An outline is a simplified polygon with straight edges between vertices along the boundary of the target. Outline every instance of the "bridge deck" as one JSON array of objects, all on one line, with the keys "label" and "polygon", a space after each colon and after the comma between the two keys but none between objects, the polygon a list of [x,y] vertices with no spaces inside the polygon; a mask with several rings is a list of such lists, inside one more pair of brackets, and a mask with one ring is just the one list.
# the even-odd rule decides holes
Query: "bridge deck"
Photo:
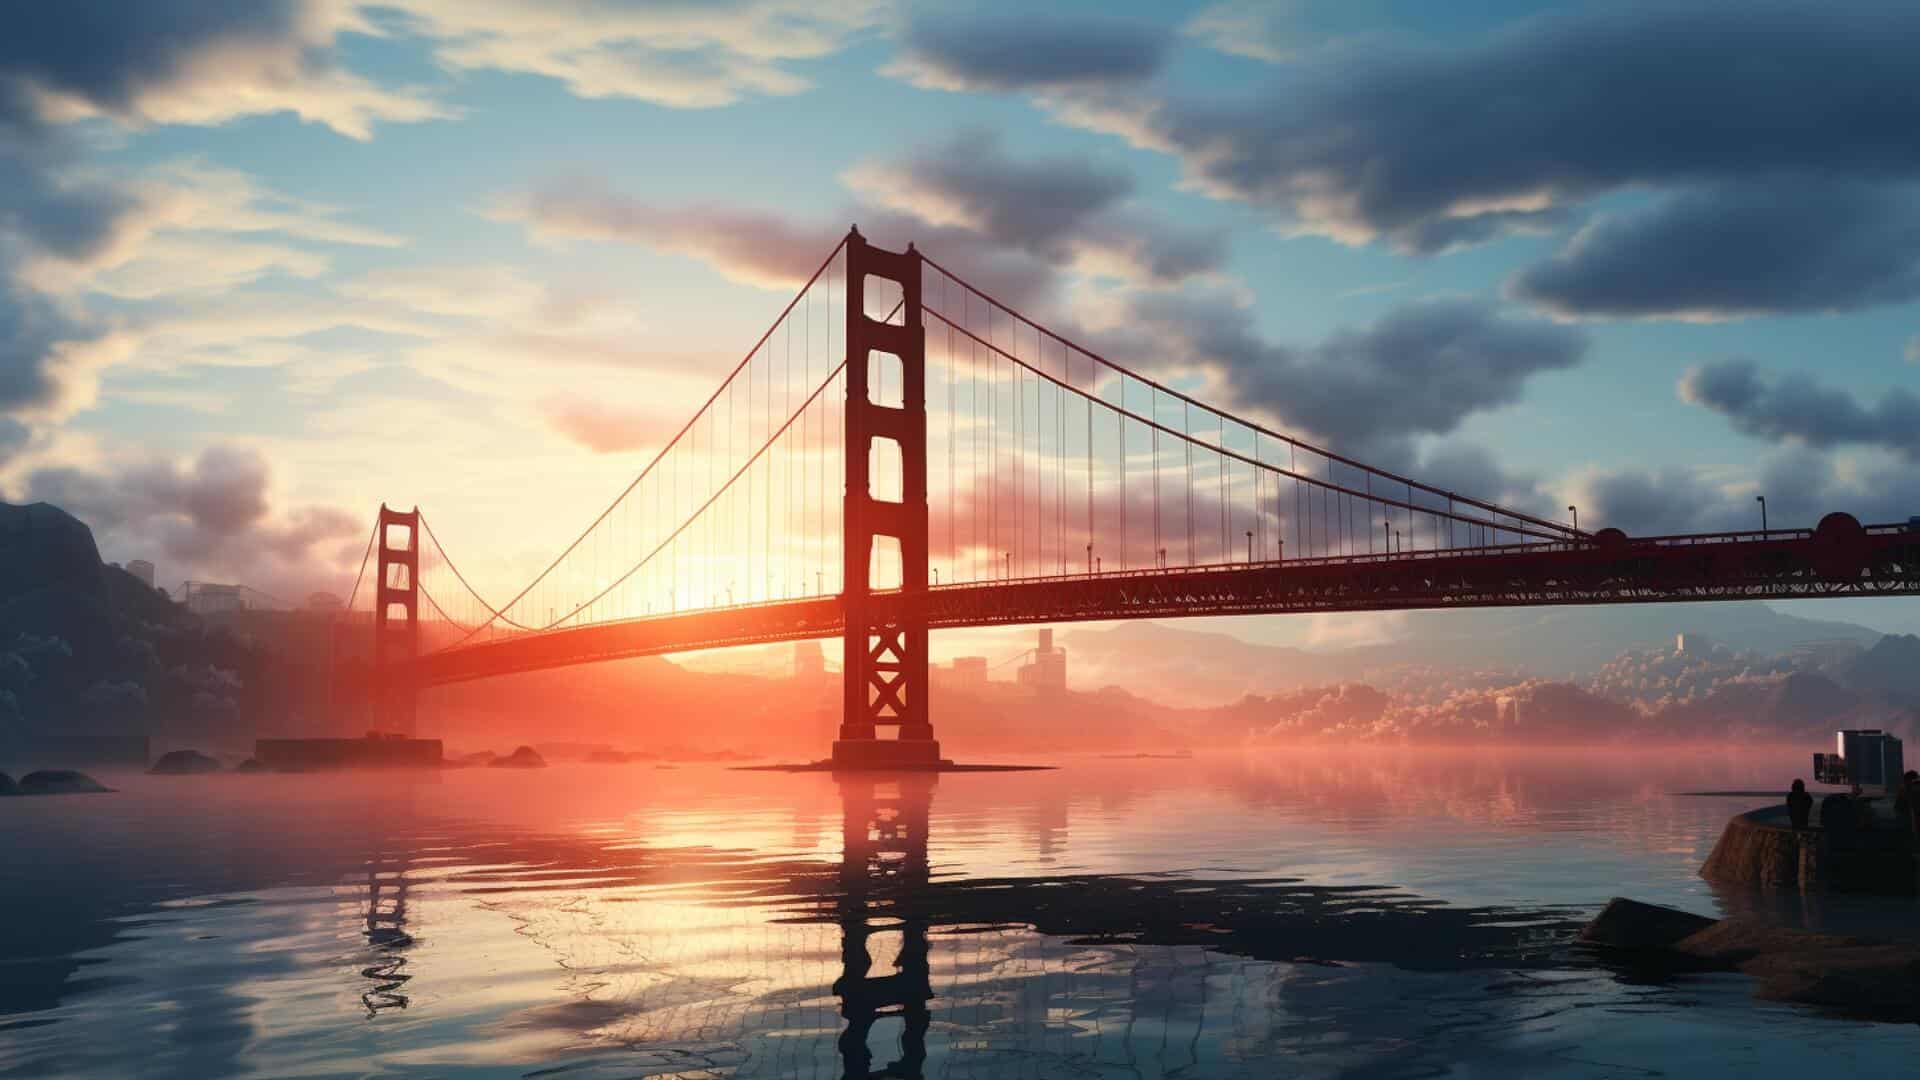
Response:
[{"label": "bridge deck", "polygon": [[[932,628],[1218,615],[1859,596],[1920,595],[1920,527],[1888,524],[1841,536],[1802,530],[1680,536],[1574,544],[1552,543],[982,582],[932,588],[922,598]],[[594,624],[514,637],[423,655],[413,663],[415,685],[428,686],[592,662],[720,647],[840,636],[844,620],[837,595]],[[876,605],[908,603],[904,593],[876,593]]]}]

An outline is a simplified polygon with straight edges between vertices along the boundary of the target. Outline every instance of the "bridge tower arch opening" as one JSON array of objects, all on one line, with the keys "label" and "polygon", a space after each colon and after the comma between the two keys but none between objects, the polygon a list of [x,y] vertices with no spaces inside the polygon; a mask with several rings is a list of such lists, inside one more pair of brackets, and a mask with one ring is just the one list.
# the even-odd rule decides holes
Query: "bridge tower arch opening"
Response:
[{"label": "bridge tower arch opening", "polygon": [[417,507],[405,513],[381,504],[376,535],[377,571],[374,614],[373,679],[369,720],[374,730],[411,736],[417,733],[417,690],[410,671],[419,652],[418,595],[420,515]]},{"label": "bridge tower arch opening", "polygon": [[[832,763],[847,767],[934,766],[941,761],[928,710],[927,606],[929,527],[925,337],[921,299],[923,264],[919,251],[891,252],[870,245],[855,228],[846,241],[846,346],[843,547],[843,715]],[[900,575],[895,596],[877,596],[873,581],[876,540],[898,547]],[[883,294],[872,289],[873,279],[898,287],[898,314],[877,320],[868,313],[868,302]],[[881,496],[874,491],[873,462],[876,456],[899,463],[900,483]],[[880,381],[901,391],[880,401],[871,374],[876,358],[893,373]]]}]

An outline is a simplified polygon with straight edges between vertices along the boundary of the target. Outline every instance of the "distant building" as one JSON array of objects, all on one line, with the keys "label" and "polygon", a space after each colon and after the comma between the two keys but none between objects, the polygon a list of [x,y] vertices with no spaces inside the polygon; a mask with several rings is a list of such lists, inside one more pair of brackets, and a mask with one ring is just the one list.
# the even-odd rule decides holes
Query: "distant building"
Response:
[{"label": "distant building", "polygon": [[1703,656],[1711,655],[1717,644],[1705,635],[1696,633],[1692,634],[1683,632],[1676,634],[1675,653]]},{"label": "distant building", "polygon": [[185,602],[189,611],[201,615],[225,614],[245,610],[245,601],[241,585],[189,582],[185,590]]},{"label": "distant building", "polygon": [[1044,628],[1038,631],[1038,643],[1032,662],[1019,668],[1018,683],[1042,692],[1063,692],[1066,688],[1066,650],[1054,648],[1051,628]]},{"label": "distant building", "polygon": [[307,597],[307,606],[309,610],[327,612],[336,611],[344,607],[344,602],[337,594],[318,590]]},{"label": "distant building", "polygon": [[815,679],[825,675],[826,669],[825,655],[820,641],[810,641],[796,642],[793,651],[793,677],[797,679]]},{"label": "distant building", "polygon": [[984,687],[988,680],[988,659],[982,656],[963,656],[955,658],[952,662],[952,683],[956,688],[973,689]]},{"label": "distant building", "polygon": [[126,571],[146,586],[152,588],[155,582],[155,565],[149,561],[141,559],[135,559],[128,562],[125,566]]}]

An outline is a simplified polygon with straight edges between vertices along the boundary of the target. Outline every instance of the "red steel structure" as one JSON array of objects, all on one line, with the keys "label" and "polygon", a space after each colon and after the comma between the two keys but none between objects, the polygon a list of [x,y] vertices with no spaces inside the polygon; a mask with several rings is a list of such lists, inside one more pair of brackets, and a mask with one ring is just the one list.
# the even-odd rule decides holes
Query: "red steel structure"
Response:
[{"label": "red steel structure", "polygon": [[425,514],[381,509],[368,555],[378,548],[376,589],[354,588],[348,609],[371,617],[370,661],[343,666],[342,681],[372,692],[378,722],[410,733],[414,692],[421,687],[624,657],[841,636],[845,697],[834,761],[848,766],[935,763],[939,753],[926,703],[928,630],[1045,622],[1215,615],[1920,594],[1920,528],[1908,523],[1867,527],[1839,512],[1811,527],[1632,539],[1614,528],[1591,532],[1385,471],[1223,411],[1057,335],[915,250],[882,250],[852,230],[709,399],[598,517],[504,605],[488,602],[447,555]]},{"label": "red steel structure", "polygon": [[[844,242],[848,288],[845,312],[847,356],[844,420],[843,589],[840,600],[843,646],[843,717],[834,759],[875,764],[931,764],[939,760],[928,711],[928,631],[925,598],[928,586],[927,426],[925,340],[921,299],[922,273],[916,251],[895,254],[870,246],[855,228]],[[876,539],[886,537],[898,544],[902,574],[895,602],[878,603],[871,581]],[[901,463],[902,484],[898,500],[878,496],[873,489],[871,465],[878,440],[889,442]],[[887,322],[867,313],[868,283],[872,277],[894,284],[901,298]],[[889,364],[896,368],[902,397],[896,406],[875,398]],[[879,740],[878,727],[895,727],[896,738]],[[876,365],[883,377],[873,381]]]}]

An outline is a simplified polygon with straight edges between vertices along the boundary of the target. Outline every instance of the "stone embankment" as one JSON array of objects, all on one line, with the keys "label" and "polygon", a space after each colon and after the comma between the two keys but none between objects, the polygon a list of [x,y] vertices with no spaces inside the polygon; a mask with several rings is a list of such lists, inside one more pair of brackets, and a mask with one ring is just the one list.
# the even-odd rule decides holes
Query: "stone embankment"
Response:
[{"label": "stone embankment", "polygon": [[1915,892],[1920,883],[1916,870],[1913,836],[1905,830],[1891,825],[1854,832],[1839,842],[1820,826],[1794,830],[1784,805],[1753,810],[1733,817],[1700,870],[1701,877],[1721,883],[1814,891],[1834,890],[1901,894]]}]

